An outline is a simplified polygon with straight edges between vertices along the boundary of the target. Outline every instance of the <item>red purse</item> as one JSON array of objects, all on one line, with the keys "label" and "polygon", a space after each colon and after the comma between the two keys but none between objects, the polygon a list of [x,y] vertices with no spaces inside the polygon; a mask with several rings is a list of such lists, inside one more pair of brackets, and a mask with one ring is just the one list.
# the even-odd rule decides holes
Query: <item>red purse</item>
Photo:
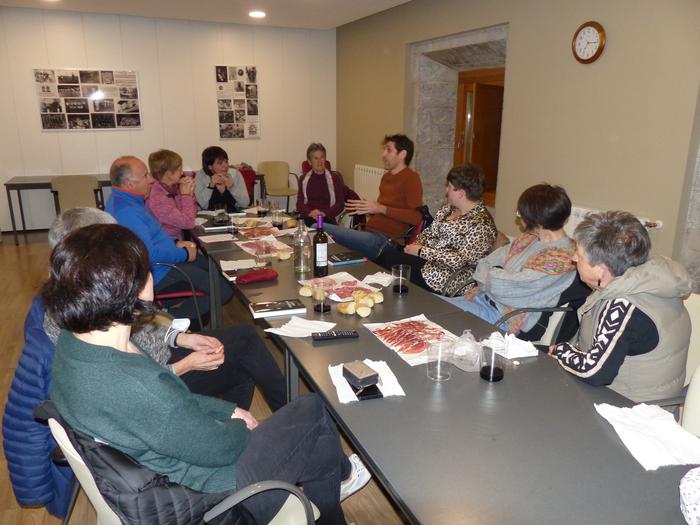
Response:
[{"label": "red purse", "polygon": [[269,269],[261,269],[259,270],[255,270],[241,275],[236,278],[236,284],[249,284],[258,282],[271,281],[278,279],[278,274],[275,270]]}]

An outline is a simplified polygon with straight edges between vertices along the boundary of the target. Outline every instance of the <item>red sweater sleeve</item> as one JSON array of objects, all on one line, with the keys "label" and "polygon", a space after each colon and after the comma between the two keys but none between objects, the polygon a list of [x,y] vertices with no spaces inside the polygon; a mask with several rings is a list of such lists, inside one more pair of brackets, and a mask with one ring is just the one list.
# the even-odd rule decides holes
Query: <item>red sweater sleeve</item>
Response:
[{"label": "red sweater sleeve", "polygon": [[332,173],[333,189],[335,196],[335,202],[334,206],[329,208],[327,215],[335,221],[335,219],[343,210],[345,206],[345,194],[344,185],[342,180],[336,173]]}]

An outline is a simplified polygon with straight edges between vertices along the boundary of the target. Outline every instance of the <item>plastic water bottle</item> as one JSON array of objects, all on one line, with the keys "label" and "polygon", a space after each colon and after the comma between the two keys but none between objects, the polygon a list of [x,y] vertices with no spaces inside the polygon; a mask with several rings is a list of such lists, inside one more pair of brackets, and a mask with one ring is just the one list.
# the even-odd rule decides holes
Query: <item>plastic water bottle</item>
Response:
[{"label": "plastic water bottle", "polygon": [[311,257],[312,245],[303,220],[301,217],[298,221],[298,226],[293,238],[293,246],[294,268],[295,272],[302,274],[309,273],[311,270]]}]

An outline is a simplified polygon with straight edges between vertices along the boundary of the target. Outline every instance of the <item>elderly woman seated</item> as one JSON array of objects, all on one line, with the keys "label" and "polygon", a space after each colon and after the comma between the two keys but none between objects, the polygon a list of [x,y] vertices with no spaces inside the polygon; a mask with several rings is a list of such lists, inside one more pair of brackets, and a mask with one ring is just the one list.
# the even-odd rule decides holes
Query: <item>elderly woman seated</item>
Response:
[{"label": "elderly woman seated", "polygon": [[344,209],[346,197],[344,182],[338,173],[329,171],[326,167],[326,149],[321,143],[312,143],[307,149],[306,155],[311,168],[300,177],[296,208],[307,219],[307,223],[314,223],[319,215],[324,217],[324,223],[336,224],[336,218]]},{"label": "elderly woman seated", "polygon": [[[368,479],[367,471],[356,457],[349,460],[343,455],[336,429],[320,398],[314,395],[302,397],[280,409],[260,425],[249,412],[225,400],[193,394],[176,375],[164,369],[130,340],[132,326],[140,316],[152,310],[153,284],[146,247],[132,232],[118,225],[92,225],[75,231],[60,241],[52,253],[49,278],[42,291],[47,310],[63,330],[57,342],[52,375],[52,400],[66,422],[77,430],[100,439],[173,482],[203,492],[225,494],[239,487],[267,479],[277,479],[302,484],[306,494],[321,511],[320,523],[345,524],[340,499],[359,489]],[[281,506],[285,495],[275,491],[252,497],[243,504],[257,522],[268,522]]]},{"label": "elderly woman seated", "polygon": [[644,226],[631,214],[619,211],[588,215],[576,228],[574,236],[577,243],[575,260],[581,279],[594,290],[579,311],[580,325],[578,332],[572,341],[550,347],[549,353],[567,370],[584,381],[594,385],[606,385],[637,403],[678,395],[684,384],[686,359],[691,329],[690,320],[682,299],[691,292],[692,282],[687,272],[680,264],[661,256],[649,257],[650,239]]},{"label": "elderly woman seated", "polygon": [[[444,298],[465,310],[487,321],[494,323],[505,314],[517,308],[532,307],[552,307],[558,305],[561,295],[573,284],[576,274],[573,259],[574,243],[566,234],[563,228],[571,213],[571,201],[563,188],[546,184],[539,184],[526,189],[518,199],[517,214],[526,227],[524,233],[509,244],[498,249],[479,262],[473,275],[477,286],[471,289],[465,297]],[[511,317],[503,328],[512,333],[526,332],[533,328],[541,314],[536,312],[529,312]]]},{"label": "elderly woman seated", "polygon": [[387,267],[397,264],[408,264],[412,267],[411,281],[432,292],[442,293],[450,280],[449,287],[455,294],[464,293],[472,282],[472,275],[478,261],[490,251],[497,235],[497,230],[492,217],[481,199],[483,193],[485,176],[483,171],[478,165],[469,164],[453,167],[447,175],[446,193],[447,203],[439,209],[431,226],[418,235],[414,243],[405,246],[403,253],[393,249],[386,249],[380,258],[381,264]]}]

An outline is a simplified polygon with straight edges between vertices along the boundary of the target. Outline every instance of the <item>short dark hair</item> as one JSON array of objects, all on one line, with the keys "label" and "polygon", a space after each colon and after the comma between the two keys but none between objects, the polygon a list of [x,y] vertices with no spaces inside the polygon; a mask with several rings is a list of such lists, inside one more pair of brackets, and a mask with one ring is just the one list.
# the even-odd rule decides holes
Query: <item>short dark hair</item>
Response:
[{"label": "short dark hair", "polygon": [[204,149],[202,153],[202,168],[205,173],[210,176],[214,174],[208,167],[212,165],[218,160],[229,160],[228,156],[225,150],[218,146],[211,146]]},{"label": "short dark hair", "polygon": [[412,140],[405,135],[401,134],[396,134],[392,135],[386,135],[383,140],[382,144],[385,145],[389,142],[393,142],[397,152],[406,151],[406,155],[404,161],[406,166],[410,165],[414,152],[414,144]]},{"label": "short dark hair", "polygon": [[63,238],[56,246],[51,254],[49,279],[42,288],[42,295],[48,311],[59,327],[75,333],[84,333],[96,330],[105,330],[115,323],[131,325],[138,319],[137,310],[145,314],[153,311],[152,305],[143,303],[138,297],[147,282],[150,269],[148,251],[142,241],[127,228],[114,224],[95,224],[78,229]]},{"label": "short dark hair", "polygon": [[647,230],[635,216],[627,212],[621,211],[608,211],[599,213],[590,213],[579,223],[574,232],[574,238],[586,253],[590,265],[605,264],[613,275],[617,277],[625,273],[628,268],[642,264],[647,261],[651,246],[651,242]]},{"label": "short dark hair", "polygon": [[318,151],[322,151],[325,157],[327,155],[326,148],[320,143],[311,143],[307,149],[306,156],[308,161],[309,160],[310,162],[310,157],[313,152]]},{"label": "short dark hair", "polygon": [[542,183],[531,187],[525,190],[518,199],[517,211],[525,226],[529,230],[539,226],[545,229],[554,231],[562,228],[571,214],[571,202],[565,190],[559,186]]},{"label": "short dark hair", "polygon": [[482,196],[484,190],[485,176],[483,169],[479,166],[468,162],[467,164],[453,167],[449,172],[447,176],[447,182],[451,184],[457,190],[464,190],[467,197],[470,201],[478,201]]}]

